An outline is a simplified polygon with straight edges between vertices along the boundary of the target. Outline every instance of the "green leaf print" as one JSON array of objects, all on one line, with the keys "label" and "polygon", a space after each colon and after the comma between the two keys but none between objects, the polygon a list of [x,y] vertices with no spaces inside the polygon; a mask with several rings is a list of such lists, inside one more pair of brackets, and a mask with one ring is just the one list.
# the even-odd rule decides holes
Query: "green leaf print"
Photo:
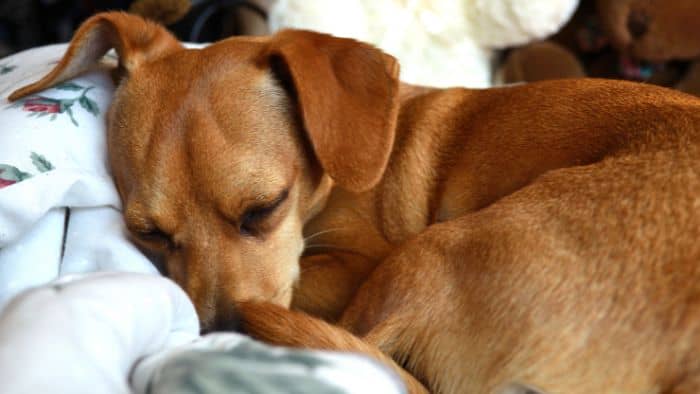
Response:
[{"label": "green leaf print", "polygon": [[16,66],[5,64],[0,64],[0,75],[4,75],[9,73],[13,71],[18,67]]},{"label": "green leaf print", "polygon": [[[33,175],[27,172],[22,171],[16,167],[8,164],[0,164],[0,189],[4,188],[25,180],[31,178]],[[31,152],[30,157],[35,168],[42,173],[55,169],[52,163],[43,156],[35,152]]]},{"label": "green leaf print", "polygon": [[31,157],[32,162],[38,171],[42,172],[46,172],[55,169],[51,162],[46,159],[43,155],[40,155],[35,152],[31,152],[30,159]]},{"label": "green leaf print", "polygon": [[0,177],[5,180],[19,182],[27,179],[31,177],[32,175],[28,173],[22,171],[15,167],[11,165],[4,164],[0,164]]},{"label": "green leaf print", "polygon": [[82,95],[79,100],[79,104],[87,111],[96,116],[99,115],[99,108],[95,102],[86,96]]},{"label": "green leaf print", "polygon": [[61,90],[75,91],[79,91],[84,89],[83,87],[74,82],[65,82],[55,86],[54,88]]}]

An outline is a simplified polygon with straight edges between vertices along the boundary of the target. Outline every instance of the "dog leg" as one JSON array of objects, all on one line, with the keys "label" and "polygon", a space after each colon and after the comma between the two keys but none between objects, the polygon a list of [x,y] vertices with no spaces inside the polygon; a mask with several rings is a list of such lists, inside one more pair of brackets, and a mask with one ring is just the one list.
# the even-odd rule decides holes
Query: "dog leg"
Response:
[{"label": "dog leg", "polygon": [[249,302],[237,303],[237,312],[241,315],[242,326],[245,333],[257,339],[271,344],[292,347],[364,353],[380,361],[397,373],[406,386],[409,393],[414,394],[429,393],[425,386],[372,343],[362,340],[340,327],[333,325],[300,312],[292,311],[270,303]]},{"label": "dog leg", "polygon": [[337,320],[350,302],[360,286],[375,267],[376,263],[363,256],[350,253],[335,252],[331,254],[314,255],[303,257],[300,262],[301,270],[300,280],[295,288],[292,304],[292,309],[299,310],[332,322]]}]

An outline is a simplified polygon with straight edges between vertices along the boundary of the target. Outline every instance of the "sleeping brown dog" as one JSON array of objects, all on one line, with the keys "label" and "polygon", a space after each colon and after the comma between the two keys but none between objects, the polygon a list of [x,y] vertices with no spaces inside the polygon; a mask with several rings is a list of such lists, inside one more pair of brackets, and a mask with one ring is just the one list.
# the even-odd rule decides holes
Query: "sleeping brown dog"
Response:
[{"label": "sleeping brown dog", "polygon": [[12,94],[11,100],[37,92],[88,69],[111,47],[119,54],[121,80],[108,116],[109,152],[114,177],[123,200],[126,223],[137,241],[165,256],[167,273],[189,292],[205,327],[227,327],[237,316],[251,335],[279,344],[366,352],[380,358],[401,374],[411,392],[477,393],[530,386],[553,393],[700,393],[700,133],[700,100],[652,86],[597,80],[567,80],[485,90],[420,88],[399,84],[396,60],[367,44],[310,32],[288,30],[267,38],[232,38],[199,50],[186,50],[161,27],[127,14],[107,13],[92,17],[80,28],[63,60],[47,77]]}]

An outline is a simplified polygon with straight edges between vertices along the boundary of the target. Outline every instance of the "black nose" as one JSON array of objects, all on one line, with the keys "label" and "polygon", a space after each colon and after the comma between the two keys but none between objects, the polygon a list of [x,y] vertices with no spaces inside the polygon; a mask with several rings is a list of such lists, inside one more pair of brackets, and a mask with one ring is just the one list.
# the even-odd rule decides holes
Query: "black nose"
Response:
[{"label": "black nose", "polygon": [[639,39],[648,32],[650,18],[644,11],[634,10],[629,13],[627,23],[627,27],[633,39]]},{"label": "black nose", "polygon": [[240,318],[236,312],[234,306],[223,312],[217,313],[216,318],[208,322],[202,321],[200,331],[201,335],[217,331],[217,332],[226,331],[241,332],[242,326]]}]

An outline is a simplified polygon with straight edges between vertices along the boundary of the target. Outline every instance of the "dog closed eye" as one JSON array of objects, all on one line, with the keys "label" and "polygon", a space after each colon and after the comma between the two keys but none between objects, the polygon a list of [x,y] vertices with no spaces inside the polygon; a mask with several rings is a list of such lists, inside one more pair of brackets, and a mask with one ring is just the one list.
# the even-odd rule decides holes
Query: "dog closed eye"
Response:
[{"label": "dog closed eye", "polygon": [[546,394],[545,392],[539,389],[535,388],[531,386],[516,382],[513,382],[503,387],[499,390],[497,390],[497,393],[502,394]]},{"label": "dog closed eye", "polygon": [[132,234],[137,242],[149,248],[173,250],[177,249],[177,246],[170,236],[155,226],[151,228],[135,229],[130,229]]},{"label": "dog closed eye", "polygon": [[255,236],[259,235],[263,229],[262,223],[278,208],[285,202],[289,194],[288,188],[277,196],[272,202],[260,205],[255,205],[246,209],[239,219],[239,230],[242,235],[247,236]]}]

